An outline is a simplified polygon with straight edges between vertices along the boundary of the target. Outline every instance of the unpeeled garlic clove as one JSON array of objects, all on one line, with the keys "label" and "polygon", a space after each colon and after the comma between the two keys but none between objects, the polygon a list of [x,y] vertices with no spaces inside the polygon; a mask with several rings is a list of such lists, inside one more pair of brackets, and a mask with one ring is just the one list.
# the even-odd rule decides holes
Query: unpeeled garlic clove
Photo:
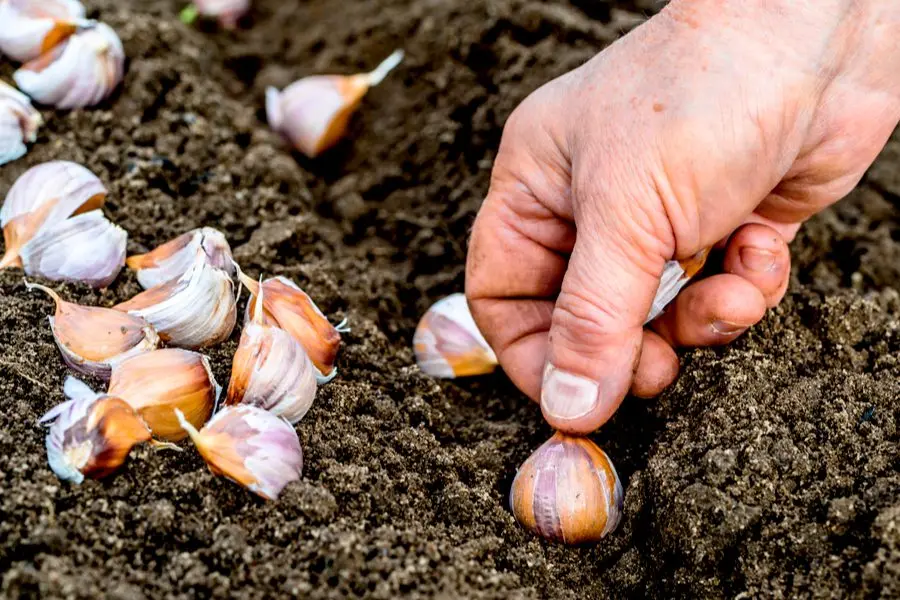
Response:
[{"label": "unpeeled garlic clove", "polygon": [[4,82],[0,80],[0,165],[10,162],[19,158],[27,152],[27,144],[35,141],[38,129],[43,122],[41,115],[32,106],[28,97]]},{"label": "unpeeled garlic clove", "polygon": [[669,303],[673,301],[678,294],[687,284],[704,266],[709,254],[709,248],[702,250],[690,258],[682,261],[671,260],[666,263],[652,306],[645,323],[648,323],[662,314]]},{"label": "unpeeled garlic clove", "polygon": [[107,394],[125,400],[145,422],[153,435],[164,440],[177,441],[187,436],[174,412],[179,409],[193,427],[202,427],[214,410],[220,389],[214,378],[207,358],[200,354],[186,350],[171,348],[147,352],[114,364]]},{"label": "unpeeled garlic clove", "polygon": [[0,212],[0,224],[3,228],[6,251],[0,262],[0,268],[23,265],[18,253],[24,245],[44,230],[54,226],[73,215],[97,209],[103,205],[107,192],[102,183],[92,172],[80,165],[67,161],[52,161],[30,168],[17,179],[9,191]]},{"label": "unpeeled garlic clove", "polygon": [[234,295],[234,285],[227,273],[210,265],[204,251],[199,249],[191,266],[179,279],[169,281],[146,290],[130,300],[112,307],[118,310],[142,317],[154,325],[162,340],[176,346],[197,349],[218,344],[230,336],[236,322],[236,301]]},{"label": "unpeeled garlic clove", "polygon": [[189,24],[195,20],[198,14],[207,17],[216,18],[221,26],[227,29],[233,29],[241,17],[249,11],[250,5],[250,0],[196,0],[182,11],[180,17],[183,22]]},{"label": "unpeeled garlic clove", "polygon": [[43,291],[53,299],[56,305],[55,315],[48,318],[55,341],[67,365],[79,373],[108,380],[113,365],[137,355],[155,349],[159,341],[158,335],[152,325],[141,318],[114,310],[100,307],[81,306],[64,300],[52,289],[26,281],[26,288]]},{"label": "unpeeled garlic clove", "polygon": [[305,415],[313,403],[317,387],[315,370],[304,348],[288,333],[278,327],[266,324],[263,317],[263,302],[266,286],[261,286],[255,300],[254,319],[245,324],[237,351],[234,357],[226,404],[231,405],[243,404],[258,406],[293,423],[299,422]]},{"label": "unpeeled garlic clove", "polygon": [[284,136],[297,149],[309,157],[314,157],[337,143],[345,133],[351,117],[370,88],[378,84],[402,61],[404,54],[402,50],[396,50],[371,72],[347,76],[333,75],[321,75],[302,78],[281,91],[271,87],[266,90],[266,109],[268,122],[272,129]]},{"label": "unpeeled garlic clove", "polygon": [[549,540],[575,545],[598,541],[617,527],[622,515],[624,494],[616,471],[608,456],[588,438],[568,436],[558,432],[527,459],[519,469],[513,482],[510,494],[511,508],[518,522],[531,531]]},{"label": "unpeeled garlic clove", "polygon": [[14,73],[13,77],[19,88],[37,102],[63,109],[68,109],[92,106],[109,96],[121,81],[124,73],[124,50],[118,37],[112,29],[103,23],[93,23],[70,37],[41,56],[26,63]]},{"label": "unpeeled garlic clove", "polygon": [[209,227],[203,227],[183,234],[161,245],[147,253],[129,257],[126,262],[127,266],[136,271],[138,280],[142,287],[147,289],[180,277],[191,267],[200,249],[204,251],[208,262],[214,267],[222,270],[229,275],[234,275],[234,265],[230,247],[224,235],[216,229]]},{"label": "unpeeled garlic clove", "polygon": [[58,281],[79,281],[96,288],[106,287],[114,280],[125,263],[127,233],[121,228],[107,220],[100,209],[72,217],[44,230],[21,248],[19,254],[26,274]]},{"label": "unpeeled garlic clove", "polygon": [[199,431],[185,419],[181,411],[176,411],[182,426],[188,433],[212,472],[217,475],[222,475],[266,499],[275,500],[287,484],[300,478],[302,467],[302,451],[298,437],[292,426],[285,420],[257,407],[248,405],[225,406]]},{"label": "unpeeled garlic clove", "polygon": [[337,370],[334,365],[341,340],[342,326],[334,327],[308,295],[289,279],[280,276],[268,279],[261,283],[257,282],[238,271],[239,278],[251,293],[251,299],[248,304],[245,322],[256,320],[254,299],[259,294],[260,288],[264,288],[263,313],[258,323],[275,325],[289,333],[306,351],[315,368],[317,381],[324,384],[336,376]]},{"label": "unpeeled garlic clove", "polygon": [[413,343],[417,364],[422,371],[431,376],[441,378],[452,378],[486,374],[495,370],[498,364],[497,357],[480,332],[471,314],[464,294],[458,293],[443,298],[430,307],[420,321],[414,334]]},{"label": "unpeeled garlic clove", "polygon": [[60,479],[81,483],[85,477],[100,478],[110,474],[122,465],[133,446],[150,439],[150,432],[135,411],[122,399],[94,392],[77,380],[70,378],[66,383],[65,393],[70,399],[47,412],[41,419],[41,423],[51,423],[46,440],[49,466]]},{"label": "unpeeled garlic clove", "polygon": [[85,10],[81,3],[76,0],[2,0],[0,4],[0,52],[19,62],[23,62],[33,59],[50,50],[75,32],[79,27],[91,23],[85,20]]}]

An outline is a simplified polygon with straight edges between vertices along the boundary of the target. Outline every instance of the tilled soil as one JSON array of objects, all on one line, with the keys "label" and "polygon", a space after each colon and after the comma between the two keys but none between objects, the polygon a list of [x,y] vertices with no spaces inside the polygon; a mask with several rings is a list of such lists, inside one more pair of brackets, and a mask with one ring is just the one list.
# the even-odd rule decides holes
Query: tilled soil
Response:
[{"label": "tilled soil", "polygon": [[[25,292],[21,270],[0,271],[0,589],[6,597],[408,597],[551,598],[654,597],[900,597],[900,231],[900,137],[890,145],[852,197],[811,221],[794,244],[795,274],[786,301],[731,348],[685,352],[681,380],[657,402],[628,399],[617,417],[594,437],[614,459],[627,490],[625,519],[617,532],[595,548],[548,546],[518,528],[505,502],[515,468],[551,433],[537,411],[501,374],[470,381],[435,382],[416,369],[409,343],[418,316],[437,298],[461,289],[467,233],[484,194],[504,121],[516,104],[542,83],[576,66],[642,19],[657,3],[388,0],[260,1],[238,31],[180,24],[176,0],[90,1],[91,14],[118,30],[130,59],[122,91],[96,110],[44,114],[48,122],[27,158],[0,168],[0,195],[30,166],[52,159],[76,160],[92,169],[110,188],[109,217],[129,231],[129,252],[142,252],[190,228],[209,224],[224,231],[249,274],[284,274],[301,283],[332,319],[350,318],[336,381],[320,389],[315,406],[297,428],[305,451],[304,477],[269,504],[209,472],[187,442],[183,453],[140,447],[118,475],[76,486],[60,482],[47,467],[39,415],[62,400],[63,368],[45,319],[52,305],[44,296]],[[264,124],[263,91],[311,73],[368,70],[398,46],[409,54],[401,67],[370,94],[352,125],[353,140],[314,162],[290,152]],[[100,292],[72,284],[54,286],[69,300],[109,306],[140,290],[132,273],[123,273],[109,289]],[[209,352],[219,382],[226,384],[238,331],[228,343]],[[14,65],[0,62],[0,75],[8,79]]]}]

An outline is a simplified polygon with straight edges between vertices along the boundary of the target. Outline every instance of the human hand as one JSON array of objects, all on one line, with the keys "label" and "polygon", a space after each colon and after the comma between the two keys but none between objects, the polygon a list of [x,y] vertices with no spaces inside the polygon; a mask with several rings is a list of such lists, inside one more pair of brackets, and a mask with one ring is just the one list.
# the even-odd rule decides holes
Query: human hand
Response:
[{"label": "human hand", "polygon": [[[475,223],[468,254],[466,292],[473,316],[513,382],[533,399],[540,399],[544,416],[554,428],[573,433],[589,433],[610,418],[626,394],[653,397],[674,381],[679,367],[674,347],[730,343],[780,301],[788,284],[790,260],[787,244],[805,219],[849,193],[876,157],[900,119],[900,9],[878,0],[766,1],[675,0],[659,14],[578,69],[550,82],[527,98],[507,120],[488,194]],[[643,329],[666,260],[687,258],[716,243],[724,248],[724,270],[686,288],[662,317]]]}]

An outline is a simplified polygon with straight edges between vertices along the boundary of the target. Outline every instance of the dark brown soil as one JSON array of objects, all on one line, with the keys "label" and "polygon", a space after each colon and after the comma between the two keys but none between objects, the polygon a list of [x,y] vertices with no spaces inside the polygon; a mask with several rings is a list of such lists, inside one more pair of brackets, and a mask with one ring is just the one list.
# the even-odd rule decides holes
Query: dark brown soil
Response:
[{"label": "dark brown soil", "polygon": [[[656,4],[507,0],[257,1],[253,13],[235,33],[178,23],[179,0],[98,0],[89,7],[121,34],[130,62],[123,90],[99,110],[47,115],[49,122],[28,157],[0,169],[0,195],[29,166],[51,159],[77,160],[95,171],[110,187],[109,215],[130,232],[129,251],[143,251],[192,227],[212,224],[227,233],[238,259],[250,273],[286,274],[303,284],[333,319],[349,317],[353,327],[340,357],[341,377],[321,390],[314,408],[298,427],[306,457],[305,475],[270,504],[209,473],[195,452],[137,450],[122,472],[105,481],[74,486],[59,482],[46,465],[39,415],[62,399],[63,368],[44,318],[52,308],[45,297],[26,293],[18,270],[0,272],[0,587],[5,597],[398,597],[565,598],[640,597],[899,597],[900,583],[900,138],[891,145],[852,198],[810,222],[794,244],[795,278],[784,304],[731,348],[685,352],[683,377],[657,402],[631,400],[596,437],[615,460],[627,489],[625,519],[618,532],[597,547],[574,549],[545,544],[519,529],[505,506],[514,469],[550,434],[536,409],[502,377],[438,383],[417,372],[409,345],[417,317],[433,300],[462,288],[466,236],[484,193],[505,117],[530,90],[587,59]],[[313,162],[291,154],[263,124],[263,88],[322,71],[351,72],[369,68],[398,46],[409,52],[404,65],[369,95],[352,128],[356,140]],[[74,285],[55,286],[72,300],[109,305],[138,291],[134,275],[126,273],[101,293]],[[211,354],[218,380],[226,383],[238,334]]]}]

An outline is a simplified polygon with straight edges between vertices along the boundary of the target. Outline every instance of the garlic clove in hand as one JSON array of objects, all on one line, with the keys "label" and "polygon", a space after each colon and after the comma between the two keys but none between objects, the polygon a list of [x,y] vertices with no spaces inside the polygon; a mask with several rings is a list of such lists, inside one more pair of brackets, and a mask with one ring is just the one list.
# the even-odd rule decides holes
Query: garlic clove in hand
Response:
[{"label": "garlic clove in hand", "polygon": [[0,81],[0,165],[10,162],[19,158],[27,152],[27,143],[35,142],[38,129],[43,122],[41,115],[32,106],[29,98],[5,82]]},{"label": "garlic clove in hand", "polygon": [[464,294],[458,293],[446,297],[435,303],[422,318],[413,337],[413,343],[417,364],[422,371],[431,376],[441,378],[452,378],[486,374],[495,370],[498,363],[497,357],[480,332],[472,317]]},{"label": "garlic clove in hand", "polygon": [[347,76],[333,75],[321,75],[302,78],[281,91],[271,87],[266,90],[266,106],[267,118],[271,127],[286,138],[298,150],[310,157],[315,157],[337,143],[344,135],[351,117],[370,88],[378,84],[402,61],[404,54],[402,50],[396,50],[371,72]]},{"label": "garlic clove in hand", "polygon": [[85,20],[85,10],[81,3],[76,0],[3,0],[0,4],[0,52],[19,62],[31,60],[52,49],[76,31],[79,26],[83,26],[91,22]]},{"label": "garlic clove in hand", "polygon": [[147,253],[129,257],[126,262],[127,266],[136,271],[138,280],[143,288],[147,289],[180,277],[192,266],[197,255],[198,250],[202,248],[210,264],[230,275],[234,275],[234,266],[230,247],[224,235],[214,228],[204,227],[183,234],[161,245]]},{"label": "garlic clove in hand", "polygon": [[224,407],[199,431],[176,409],[181,424],[188,433],[213,474],[224,476],[264,498],[274,500],[288,483],[299,479],[302,471],[302,452],[298,436],[292,426],[286,421],[258,407],[246,405]]},{"label": "garlic clove in hand", "polygon": [[708,257],[710,248],[705,248],[690,258],[682,261],[671,260],[665,264],[658,289],[654,298],[651,309],[645,322],[648,323],[662,314],[668,305],[689,282],[704,266]]}]

